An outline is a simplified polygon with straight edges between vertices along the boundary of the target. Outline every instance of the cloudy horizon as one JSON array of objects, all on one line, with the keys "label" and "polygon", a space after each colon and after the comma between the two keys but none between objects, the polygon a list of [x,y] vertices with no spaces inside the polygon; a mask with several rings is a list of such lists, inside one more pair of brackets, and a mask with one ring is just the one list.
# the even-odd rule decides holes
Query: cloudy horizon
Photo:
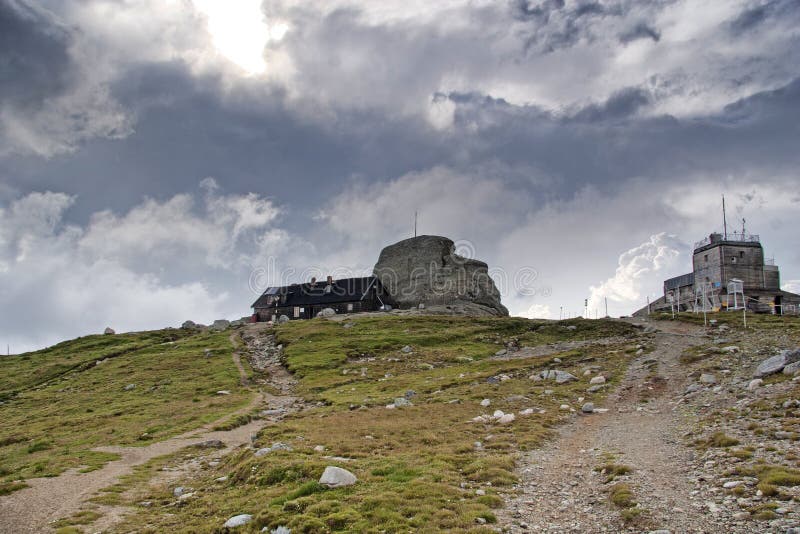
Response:
[{"label": "cloudy horizon", "polygon": [[[800,212],[800,6],[790,0],[515,1],[449,0],[444,2],[244,0],[222,3],[205,0],[0,0],[0,343],[19,353],[111,327],[121,332],[247,316],[257,295],[252,282],[302,281],[311,273],[369,273],[382,247],[413,235],[414,213],[419,212],[419,234],[446,235],[498,273],[503,301],[513,315],[548,318],[584,314],[584,299],[589,299],[589,317],[602,313],[606,297],[611,316],[630,314],[661,293],[663,280],[690,271],[692,243],[722,228],[721,197],[726,195],[729,228],[760,234],[767,256],[776,258],[785,290],[800,291],[800,239],[792,224]],[[513,280],[521,272],[530,291],[520,291]]]}]

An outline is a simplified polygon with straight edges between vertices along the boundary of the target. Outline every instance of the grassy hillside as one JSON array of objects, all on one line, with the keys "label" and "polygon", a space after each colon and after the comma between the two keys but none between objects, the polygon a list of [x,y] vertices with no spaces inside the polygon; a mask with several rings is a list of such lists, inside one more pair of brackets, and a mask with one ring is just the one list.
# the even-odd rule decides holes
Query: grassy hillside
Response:
[{"label": "grassy hillside", "polygon": [[[0,488],[9,489],[20,486],[10,482],[21,479],[57,475],[68,467],[96,468],[116,456],[91,450],[102,445],[142,445],[187,431],[223,416],[246,404],[253,394],[239,387],[239,375],[232,361],[229,333],[194,333],[189,331],[169,329],[160,331],[79,338],[38,352],[0,358],[0,390],[3,402],[0,406]],[[231,391],[231,395],[216,395],[222,389]]]},{"label": "grassy hillside", "polygon": [[[99,502],[134,505],[137,512],[116,528],[121,532],[218,532],[227,518],[240,513],[252,514],[256,520],[236,532],[256,532],[265,527],[289,526],[293,533],[337,531],[363,532],[482,531],[496,520],[493,510],[503,504],[496,491],[515,483],[514,466],[519,452],[538,446],[560,420],[571,415],[559,406],[565,403],[580,410],[579,396],[602,403],[602,393],[586,394],[589,378],[583,371],[592,365],[606,374],[613,386],[619,379],[638,342],[632,326],[612,321],[577,321],[546,323],[512,318],[390,317],[359,317],[345,323],[317,319],[280,326],[277,337],[285,347],[286,363],[299,379],[299,394],[324,404],[263,429],[258,438],[258,447],[281,441],[293,448],[258,457],[245,448],[217,462],[201,462],[204,467],[198,478],[154,486],[144,482],[165,466],[175,466],[199,452],[190,451],[145,465],[132,477],[99,498]],[[558,341],[593,339],[620,335],[618,344],[589,346],[549,355],[500,359],[493,355],[508,344],[533,347]],[[336,465],[354,472],[360,480],[355,486],[328,491],[316,483],[326,465]],[[568,370],[581,379],[561,386],[551,381],[534,381],[529,376],[548,367]],[[512,424],[472,422],[472,418],[498,409],[518,415]],[[190,485],[193,495],[176,506],[173,485]],[[395,397],[408,397],[414,406],[386,409]],[[526,407],[534,410],[530,415],[519,415]],[[492,400],[488,408],[479,403],[485,398]],[[411,353],[400,350],[409,344]]]}]

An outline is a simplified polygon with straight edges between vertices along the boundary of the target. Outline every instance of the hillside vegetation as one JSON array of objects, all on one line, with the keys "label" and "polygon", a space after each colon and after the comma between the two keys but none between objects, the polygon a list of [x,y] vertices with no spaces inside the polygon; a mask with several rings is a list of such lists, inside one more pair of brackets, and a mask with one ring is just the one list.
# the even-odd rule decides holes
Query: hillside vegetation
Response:
[{"label": "hillside vegetation", "polygon": [[[0,490],[6,492],[24,487],[19,481],[27,478],[56,476],[67,468],[95,469],[117,456],[91,449],[111,445],[143,445],[194,429],[246,405],[253,394],[239,387],[239,375],[231,360],[230,333],[198,333],[185,330],[169,329],[142,333],[89,336],[62,343],[41,351],[0,358]],[[219,390],[229,390],[231,395],[218,395]]]},{"label": "hillside vegetation", "polygon": [[[225,457],[190,450],[151,462],[98,498],[98,503],[133,505],[137,510],[115,529],[121,532],[220,532],[226,519],[237,514],[252,514],[253,521],[236,532],[255,532],[287,525],[293,533],[336,531],[362,532],[457,531],[487,531],[496,520],[494,510],[504,503],[496,492],[515,483],[514,464],[520,452],[538,446],[571,411],[560,409],[562,403],[579,408],[578,397],[601,401],[603,393],[586,394],[589,367],[608,374],[612,387],[636,349],[636,329],[624,323],[609,321],[540,322],[521,319],[414,316],[361,316],[341,322],[318,319],[286,324],[277,329],[277,341],[284,345],[285,363],[298,379],[297,392],[316,406],[262,429],[253,448],[243,448]],[[348,488],[327,489],[317,483],[325,466],[340,466],[355,473],[360,482]],[[161,485],[148,482],[163,469],[180,469],[188,461],[200,466],[199,474]],[[531,376],[546,368],[570,371],[580,379],[566,384],[531,380]],[[547,343],[607,339],[564,351],[555,346],[548,355],[527,355],[526,347],[541,347]],[[518,414],[512,423],[473,422],[474,418],[498,410]],[[173,490],[176,485],[190,486],[191,498],[176,500]],[[258,457],[253,450],[278,443],[288,446]],[[412,405],[387,409],[398,398],[407,399]],[[489,398],[490,407],[479,404]]]}]

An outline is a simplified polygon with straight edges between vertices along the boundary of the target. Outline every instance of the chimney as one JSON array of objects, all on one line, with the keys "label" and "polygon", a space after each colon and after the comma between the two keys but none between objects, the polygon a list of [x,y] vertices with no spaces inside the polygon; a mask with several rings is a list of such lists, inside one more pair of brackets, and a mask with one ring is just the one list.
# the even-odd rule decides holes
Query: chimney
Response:
[{"label": "chimney", "polygon": [[328,275],[327,278],[327,284],[332,286],[333,280],[332,276]]},{"label": "chimney", "polygon": [[310,282],[312,286],[316,283],[316,277],[312,277]]}]

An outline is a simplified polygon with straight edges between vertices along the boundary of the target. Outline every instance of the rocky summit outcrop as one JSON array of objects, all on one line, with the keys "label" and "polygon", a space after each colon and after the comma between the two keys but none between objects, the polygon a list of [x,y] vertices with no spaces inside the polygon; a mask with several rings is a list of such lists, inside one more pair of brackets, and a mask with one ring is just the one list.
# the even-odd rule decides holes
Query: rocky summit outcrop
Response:
[{"label": "rocky summit outcrop", "polygon": [[400,308],[424,307],[432,313],[438,309],[472,315],[508,315],[508,310],[502,305],[499,291],[488,274],[488,264],[478,260],[463,257],[455,253],[454,242],[446,237],[425,235],[404,240],[384,248],[374,268],[374,273],[380,280],[391,298],[391,304]]}]

